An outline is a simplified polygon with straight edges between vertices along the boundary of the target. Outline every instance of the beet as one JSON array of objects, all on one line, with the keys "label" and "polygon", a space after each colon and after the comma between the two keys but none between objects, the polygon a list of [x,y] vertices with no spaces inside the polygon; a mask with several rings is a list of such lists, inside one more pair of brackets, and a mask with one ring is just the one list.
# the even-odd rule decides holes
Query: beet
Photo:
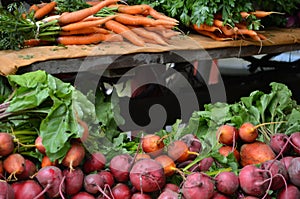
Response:
[{"label": "beet", "polygon": [[290,136],[290,139],[293,149],[294,150],[296,154],[300,155],[300,132],[294,132],[296,133],[292,133]]},{"label": "beet", "polygon": [[227,145],[233,145],[234,142],[235,144],[238,138],[238,130],[234,127],[230,125],[226,124],[225,125],[221,125],[218,129],[216,133],[217,138],[220,143]]},{"label": "beet", "polygon": [[214,163],[214,159],[212,157],[208,157],[203,159],[199,162],[199,167],[200,171],[208,171],[213,164]]},{"label": "beet", "polygon": [[43,137],[39,136],[35,139],[35,145],[37,150],[44,155],[46,155],[46,150],[42,142],[42,138]]},{"label": "beet", "polygon": [[114,198],[115,199],[130,199],[132,194],[130,189],[127,185],[122,183],[119,183],[115,185],[112,189],[112,194]]},{"label": "beet", "polygon": [[14,199],[14,191],[10,184],[8,184],[8,183],[4,181],[0,181],[0,199]]},{"label": "beet", "polygon": [[92,195],[86,192],[80,192],[75,195],[71,197],[73,198],[70,199],[94,199],[96,198]]},{"label": "beet", "polygon": [[160,136],[153,134],[146,134],[142,139],[142,148],[144,152],[149,154],[150,156],[155,157],[161,154],[163,151],[164,145],[165,147],[163,140]]},{"label": "beet", "polygon": [[179,194],[178,193],[171,190],[167,190],[163,191],[159,196],[158,199],[177,199],[179,198]]},{"label": "beet", "polygon": [[109,168],[114,177],[116,181],[121,182],[125,182],[129,180],[129,173],[133,160],[133,159],[130,155],[126,154],[120,154],[122,155],[118,155],[112,158],[110,162]]},{"label": "beet", "polygon": [[[195,135],[191,134],[187,134],[183,136],[180,140],[184,141],[187,144],[189,151],[199,153],[202,151],[202,145],[200,141]],[[196,155],[190,154],[188,158],[189,159],[195,159],[196,157]]]},{"label": "beet", "polygon": [[291,147],[290,143],[288,142],[289,138],[286,134],[281,133],[277,133],[277,134],[272,135],[270,139],[270,143],[269,144],[273,151],[277,154],[281,153],[282,155],[286,154],[290,151]]},{"label": "beet", "polygon": [[247,194],[253,196],[258,196],[256,197],[262,196],[265,194],[268,188],[268,180],[267,182],[263,182],[268,178],[265,171],[263,171],[255,166],[256,165],[247,165],[240,170],[239,177],[240,186],[243,191]]},{"label": "beet", "polygon": [[201,199],[209,199],[213,196],[214,192],[214,184],[211,178],[208,176],[204,174],[199,172],[194,172],[196,173],[189,174],[186,179],[182,187],[182,192],[185,199],[189,199],[200,198],[201,196]]},{"label": "beet", "polygon": [[96,153],[91,154],[91,156],[90,156],[84,161],[83,168],[84,173],[88,174],[94,171],[98,171],[102,170],[105,166],[106,162],[106,159],[104,155],[100,152],[96,152]]},{"label": "beet", "polygon": [[[278,160],[270,160],[261,164],[261,169],[270,171],[270,172],[272,176],[268,175],[270,177],[272,177],[272,183],[270,189],[273,190],[277,190],[283,187],[285,184],[288,178],[288,173],[286,167]],[[280,175],[277,175],[278,174]],[[276,175],[278,176],[275,176]]]},{"label": "beet", "polygon": [[23,180],[28,179],[32,176],[37,172],[37,170],[36,166],[31,160],[25,159],[25,170],[20,174],[16,175],[16,176],[19,180]]},{"label": "beet", "polygon": [[295,186],[291,184],[288,184],[286,188],[284,186],[283,190],[282,188],[278,194],[277,199],[299,199],[300,197],[300,193],[299,189]]},{"label": "beet", "polygon": [[[48,167],[41,168],[38,172],[36,176],[37,179],[44,189],[43,191],[47,193],[47,195],[51,198],[55,198],[59,196],[60,196],[60,185],[62,181],[63,177],[62,171],[57,167],[55,166],[46,166]],[[64,191],[64,184],[62,184],[61,190]]]},{"label": "beet", "polygon": [[82,144],[77,142],[73,142],[71,145],[71,148],[70,148],[62,161],[62,165],[69,167],[72,171],[73,167],[75,167],[79,166],[83,159],[84,159],[85,155],[85,150]]},{"label": "beet", "polygon": [[83,182],[84,176],[83,171],[79,168],[75,168],[74,170],[64,169],[63,172],[63,176],[65,176],[65,193],[68,195],[73,195],[77,193],[81,190],[83,186]]},{"label": "beet", "polygon": [[287,157],[282,157],[284,158],[280,159],[280,161],[286,168],[287,170],[292,160],[293,159],[295,158],[291,156],[285,156]]},{"label": "beet", "polygon": [[242,124],[239,129],[238,132],[240,139],[244,142],[249,143],[253,142],[257,139],[258,135],[258,131],[256,127],[251,123],[250,122],[246,122]]},{"label": "beet", "polygon": [[215,177],[216,185],[215,185],[218,191],[225,194],[230,195],[234,194],[237,190],[239,187],[239,181],[238,177],[235,173],[231,172],[221,172]]},{"label": "beet", "polygon": [[21,155],[17,153],[13,153],[15,154],[11,154],[4,159],[3,166],[4,170],[10,174],[12,175],[10,177],[14,175],[21,174],[25,169],[25,158]]},{"label": "beet", "polygon": [[130,181],[135,188],[140,191],[147,192],[153,192],[161,189],[165,186],[166,182],[166,178],[164,174],[164,170],[162,166],[159,163],[152,159],[144,159],[137,161],[133,166],[130,172]]},{"label": "beet", "polygon": [[14,149],[14,143],[13,138],[9,133],[5,133],[4,132],[0,133],[0,156],[6,156],[12,153]]},{"label": "beet", "polygon": [[89,174],[84,177],[84,188],[88,193],[95,194],[99,192],[101,192],[101,190],[104,186],[104,183],[102,178],[97,174]]},{"label": "beet", "polygon": [[134,193],[131,198],[132,199],[151,199],[151,196],[147,194],[143,193]]},{"label": "beet", "polygon": [[102,179],[105,185],[109,185],[107,186],[111,187],[113,186],[115,182],[114,183],[114,178],[111,172],[104,170],[99,172],[98,173],[98,174]]},{"label": "beet", "polygon": [[288,173],[290,180],[291,183],[298,187],[300,187],[300,176],[299,178],[300,174],[300,157],[298,157],[294,158],[291,162],[289,167],[288,168]]},{"label": "beet", "polygon": [[[15,194],[15,199],[32,199],[43,191],[42,187],[35,181],[33,180],[25,180],[27,181],[22,181],[13,183],[12,186],[13,189]],[[39,199],[43,199],[46,197],[43,195],[38,198]]]},{"label": "beet", "polygon": [[212,198],[213,199],[229,199],[231,198],[218,192],[215,192]]},{"label": "beet", "polygon": [[178,185],[171,183],[167,183],[164,188],[163,191],[168,190],[169,190],[179,193],[180,189]]}]

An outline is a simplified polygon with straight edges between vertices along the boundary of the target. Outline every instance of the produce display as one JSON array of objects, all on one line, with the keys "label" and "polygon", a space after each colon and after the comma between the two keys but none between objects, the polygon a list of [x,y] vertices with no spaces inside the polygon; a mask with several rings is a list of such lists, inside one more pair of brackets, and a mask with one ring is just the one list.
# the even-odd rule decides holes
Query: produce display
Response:
[{"label": "produce display", "polygon": [[104,96],[100,89],[94,94],[83,94],[72,86],[42,71],[37,71],[18,75],[11,75],[1,78],[0,103],[0,176],[0,197],[9,199],[28,198],[116,198],[175,198],[191,199],[200,197],[205,199],[216,198],[300,198],[299,172],[300,106],[293,100],[291,92],[286,85],[274,82],[270,84],[270,92],[254,91],[247,97],[242,97],[238,102],[231,104],[224,103],[206,104],[203,110],[195,111],[191,117],[189,122],[185,124],[180,120],[173,124],[171,132],[164,129],[157,132],[140,132],[136,137],[128,137],[127,133],[119,131],[118,125],[123,122],[117,106],[112,106],[108,96]]},{"label": "produce display", "polygon": [[124,39],[138,46],[143,46],[147,43],[153,43],[161,45],[168,45],[168,40],[172,37],[182,33],[172,30],[178,24],[177,20],[158,12],[148,5],[134,5],[130,6],[121,3],[117,0],[107,0],[99,2],[71,1],[62,1],[58,0],[47,3],[35,4],[28,8],[14,4],[10,4],[7,9],[0,7],[0,20],[1,24],[0,28],[1,34],[0,50],[9,49],[17,49],[34,46],[55,44],[58,45],[72,45],[95,44],[105,41],[112,42],[120,42]]}]

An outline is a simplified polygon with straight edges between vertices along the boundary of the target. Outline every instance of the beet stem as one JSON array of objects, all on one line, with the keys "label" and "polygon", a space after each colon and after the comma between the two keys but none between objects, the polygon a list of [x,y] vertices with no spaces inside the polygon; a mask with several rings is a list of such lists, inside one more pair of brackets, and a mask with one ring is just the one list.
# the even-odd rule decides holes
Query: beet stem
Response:
[{"label": "beet stem", "polygon": [[63,176],[63,177],[59,186],[59,192],[62,199],[66,199],[65,198],[62,192],[62,186],[66,177],[67,176]]},{"label": "beet stem", "polygon": [[[98,184],[95,184],[98,189],[100,192],[100,193],[104,194],[102,195],[109,199],[111,199],[103,190]],[[112,194],[112,199],[114,199],[114,197]]]}]

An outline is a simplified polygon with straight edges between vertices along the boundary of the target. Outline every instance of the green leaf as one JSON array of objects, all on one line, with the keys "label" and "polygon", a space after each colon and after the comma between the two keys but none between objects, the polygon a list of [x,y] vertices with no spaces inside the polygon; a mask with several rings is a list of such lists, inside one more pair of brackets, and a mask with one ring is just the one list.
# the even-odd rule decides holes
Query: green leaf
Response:
[{"label": "green leaf", "polygon": [[15,87],[15,86],[19,85],[17,86],[28,88],[34,88],[38,86],[40,84],[44,85],[47,81],[47,75],[45,71],[38,70],[38,71],[31,72],[29,73],[25,73],[21,75],[10,75],[7,77],[10,84]]}]

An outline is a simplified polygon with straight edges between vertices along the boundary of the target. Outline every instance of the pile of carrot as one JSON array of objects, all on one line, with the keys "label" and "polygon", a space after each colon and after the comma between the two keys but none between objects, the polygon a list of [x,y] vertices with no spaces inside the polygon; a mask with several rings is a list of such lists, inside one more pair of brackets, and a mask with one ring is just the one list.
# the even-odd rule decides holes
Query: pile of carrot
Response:
[{"label": "pile of carrot", "polygon": [[[129,5],[118,3],[119,0],[102,0],[104,1],[86,2],[92,6],[90,7],[71,12],[59,14],[60,15],[54,14],[57,3],[54,1],[31,6],[28,12],[34,12],[34,18],[42,23],[53,21],[57,22],[58,27],[58,33],[55,39],[56,44],[71,45],[96,44],[104,41],[115,42],[128,41],[137,46],[145,46],[146,43],[150,43],[162,45],[168,45],[169,40],[174,36],[179,35],[180,32],[172,30],[178,25],[178,21],[157,11],[148,5]],[[112,14],[102,17],[95,15],[104,8],[111,8],[114,12]],[[34,38],[31,40],[27,40],[25,43],[29,46],[34,46],[44,43],[41,39]]]},{"label": "pile of carrot", "polygon": [[219,16],[215,15],[212,25],[202,24],[198,25],[194,24],[192,25],[192,29],[196,31],[198,33],[209,37],[217,41],[237,40],[238,39],[246,39],[248,38],[254,40],[252,41],[257,41],[261,42],[263,40],[267,40],[267,37],[255,30],[251,29],[249,29],[246,22],[248,17],[253,16],[254,16],[258,19],[265,17],[271,14],[283,14],[281,13],[274,12],[260,11],[255,11],[253,12],[242,12],[240,13],[242,20],[233,26],[227,24],[223,21],[221,16]]}]

